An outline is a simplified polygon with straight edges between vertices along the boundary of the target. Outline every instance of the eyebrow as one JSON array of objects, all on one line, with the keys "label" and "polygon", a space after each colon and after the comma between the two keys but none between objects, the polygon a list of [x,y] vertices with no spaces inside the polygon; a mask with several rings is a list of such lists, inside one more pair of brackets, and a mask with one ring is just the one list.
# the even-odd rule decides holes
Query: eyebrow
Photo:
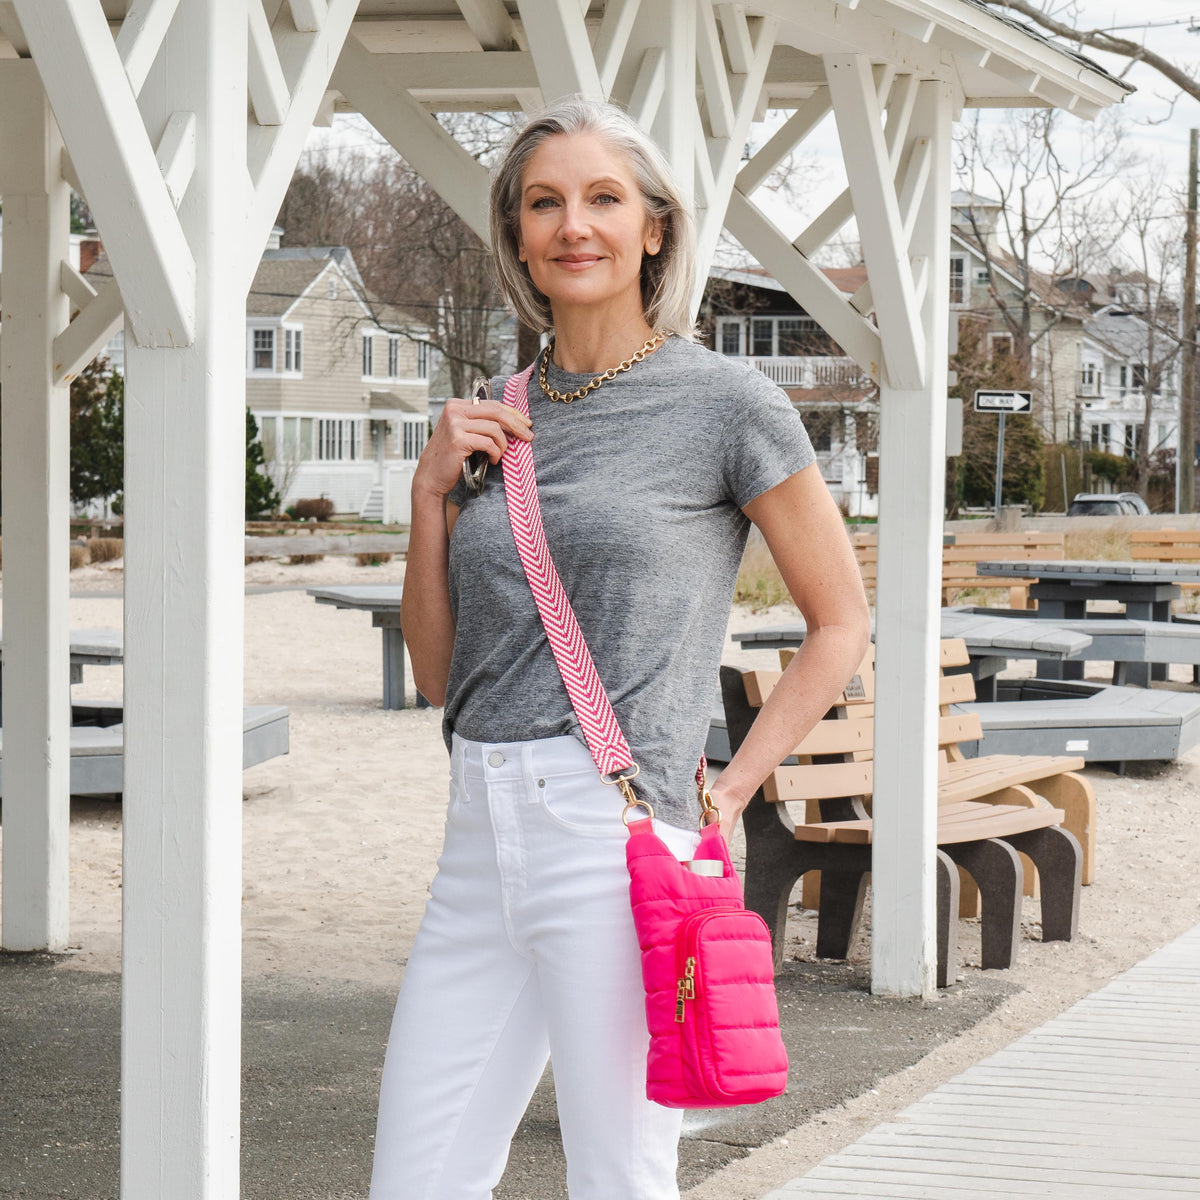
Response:
[{"label": "eyebrow", "polygon": [[[627,184],[613,177],[603,177],[592,181],[587,185],[589,188],[604,185],[615,186],[624,190]],[[551,191],[559,190],[554,185],[537,181],[533,181],[524,188],[525,193],[538,188]]]}]

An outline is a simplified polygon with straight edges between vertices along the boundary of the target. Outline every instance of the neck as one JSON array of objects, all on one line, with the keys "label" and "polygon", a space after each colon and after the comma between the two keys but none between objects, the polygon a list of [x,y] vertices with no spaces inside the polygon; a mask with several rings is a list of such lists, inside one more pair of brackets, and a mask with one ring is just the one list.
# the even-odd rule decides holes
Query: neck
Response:
[{"label": "neck", "polygon": [[587,319],[580,319],[570,314],[555,314],[553,362],[565,371],[575,374],[598,374],[621,363],[640,348],[655,332],[647,323],[641,311],[624,322],[599,325],[589,313]]}]

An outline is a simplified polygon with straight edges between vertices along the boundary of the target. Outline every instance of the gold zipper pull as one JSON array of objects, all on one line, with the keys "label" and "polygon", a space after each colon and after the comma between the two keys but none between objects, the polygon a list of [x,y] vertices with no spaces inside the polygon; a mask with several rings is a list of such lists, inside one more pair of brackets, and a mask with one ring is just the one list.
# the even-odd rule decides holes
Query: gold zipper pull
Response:
[{"label": "gold zipper pull", "polygon": [[695,957],[688,957],[686,960],[685,969],[686,999],[695,999],[695,975],[696,961]]},{"label": "gold zipper pull", "polygon": [[686,979],[682,977],[678,980],[677,987],[677,994],[675,1016],[676,1023],[683,1023],[685,1019],[685,1011],[684,1007],[687,996],[686,991]]}]

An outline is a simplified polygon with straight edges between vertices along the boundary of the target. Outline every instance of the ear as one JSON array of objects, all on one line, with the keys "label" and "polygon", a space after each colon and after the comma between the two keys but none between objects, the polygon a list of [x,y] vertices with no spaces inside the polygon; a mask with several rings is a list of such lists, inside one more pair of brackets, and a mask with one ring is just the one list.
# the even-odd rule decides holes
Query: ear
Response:
[{"label": "ear", "polygon": [[517,239],[517,249],[519,262],[527,262],[527,256],[523,241],[523,240],[518,232]]},{"label": "ear", "polygon": [[647,256],[656,256],[661,249],[663,240],[662,221],[655,221],[650,224],[644,240],[644,251]]}]

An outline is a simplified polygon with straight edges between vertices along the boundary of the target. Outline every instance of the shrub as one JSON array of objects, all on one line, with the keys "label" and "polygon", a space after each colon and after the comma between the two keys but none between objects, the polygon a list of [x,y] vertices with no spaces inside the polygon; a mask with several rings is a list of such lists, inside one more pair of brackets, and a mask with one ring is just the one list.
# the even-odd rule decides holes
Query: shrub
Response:
[{"label": "shrub", "polygon": [[87,555],[90,562],[97,563],[112,561],[124,557],[123,538],[99,537],[87,540]]},{"label": "shrub", "polygon": [[327,521],[335,511],[333,501],[326,497],[298,499],[294,506],[296,519],[303,520],[314,519],[318,521]]},{"label": "shrub", "polygon": [[73,570],[83,566],[87,563],[87,552],[85,546],[78,544],[72,544],[70,547],[70,569]]},{"label": "shrub", "polygon": [[734,597],[735,602],[749,605],[754,612],[777,604],[790,602],[791,597],[767,546],[760,540],[752,540],[748,545],[739,570]]},{"label": "shrub", "polygon": [[292,504],[287,506],[284,510],[285,515],[292,520],[298,520],[298,510],[296,505]]},{"label": "shrub", "polygon": [[287,560],[289,564],[296,565],[309,564],[319,562],[323,560],[324,554],[294,554],[289,556]]},{"label": "shrub", "polygon": [[355,557],[357,565],[362,566],[375,566],[384,564],[390,562],[393,556],[391,552],[365,552],[361,553],[357,553]]},{"label": "shrub", "polygon": [[249,565],[270,560],[270,556],[266,555],[249,555],[244,557],[244,565]]}]

